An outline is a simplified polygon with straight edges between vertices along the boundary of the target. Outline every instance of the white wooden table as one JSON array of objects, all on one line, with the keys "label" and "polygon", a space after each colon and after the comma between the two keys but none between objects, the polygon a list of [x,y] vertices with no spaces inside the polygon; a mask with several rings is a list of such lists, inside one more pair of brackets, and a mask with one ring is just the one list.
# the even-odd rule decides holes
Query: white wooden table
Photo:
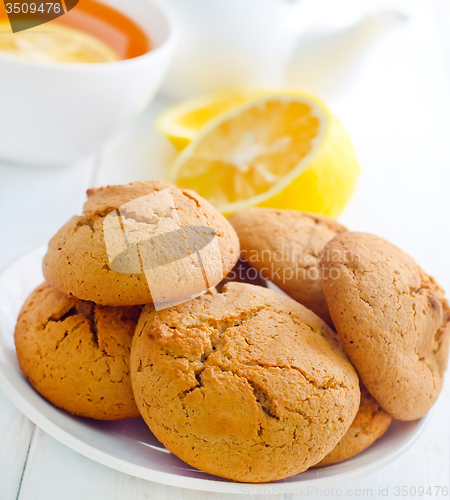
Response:
[{"label": "white wooden table", "polygon": [[[337,72],[327,83],[315,81],[313,71],[305,73],[304,49],[299,51],[290,76],[292,84],[303,82],[313,90],[320,91],[351,134],[363,169],[357,192],[341,221],[353,229],[371,232],[387,238],[407,251],[450,292],[450,147],[450,0],[400,0],[388,3],[407,13],[410,19],[374,42],[355,38],[351,44],[360,64],[347,64],[337,37],[335,58],[341,57],[344,77]],[[81,210],[87,187],[162,177],[174,154],[172,147],[152,129],[153,118],[167,103],[160,98],[131,129],[100,153],[79,164],[61,168],[42,169],[0,163],[0,211],[2,218],[0,229],[0,270],[21,256],[49,239],[69,217]],[[0,500],[24,500],[199,499],[225,499],[233,496],[203,493],[155,484],[114,471],[85,458],[51,438],[25,418],[0,391]],[[344,497],[397,498],[395,486],[449,486],[450,475],[450,377],[448,377],[427,429],[414,447],[389,467],[362,479],[339,486]],[[344,6],[351,8],[359,3],[355,0],[328,1],[327,19],[337,19]],[[308,498],[334,498],[331,491],[309,493]],[[449,498],[434,494],[424,498]],[[265,498],[280,499],[279,494]],[[367,0],[366,5],[380,3]]]}]

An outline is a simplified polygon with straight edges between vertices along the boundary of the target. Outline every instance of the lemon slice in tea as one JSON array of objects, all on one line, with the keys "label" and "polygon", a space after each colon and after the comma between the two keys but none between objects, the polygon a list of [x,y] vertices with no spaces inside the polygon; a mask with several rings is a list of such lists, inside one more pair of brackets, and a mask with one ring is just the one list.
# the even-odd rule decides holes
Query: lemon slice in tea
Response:
[{"label": "lemon slice in tea", "polygon": [[121,58],[114,50],[101,40],[83,31],[66,26],[57,22],[48,23],[17,33],[12,33],[8,21],[0,21],[0,52],[8,54],[12,56],[31,61],[40,62],[96,63],[117,61]]}]

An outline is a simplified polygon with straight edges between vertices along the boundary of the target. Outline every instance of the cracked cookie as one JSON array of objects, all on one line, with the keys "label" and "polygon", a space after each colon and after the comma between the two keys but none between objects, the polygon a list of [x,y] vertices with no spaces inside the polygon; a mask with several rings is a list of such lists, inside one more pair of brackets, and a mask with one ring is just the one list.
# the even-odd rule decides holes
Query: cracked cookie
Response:
[{"label": "cracked cookie", "polygon": [[132,392],[129,363],[131,343],[140,312],[142,307],[106,307],[68,297],[52,289],[45,282],[30,294],[20,313],[15,332],[15,344],[20,367],[33,387],[43,396],[56,406],[76,415],[103,420],[112,420],[130,418],[139,416]]},{"label": "cracked cookie", "polygon": [[149,181],[89,190],[83,215],[74,217],[51,239],[43,264],[43,270],[47,283],[62,293],[103,305],[126,306],[151,303],[160,304],[164,307],[190,299],[217,285],[236,264],[239,254],[239,242],[235,231],[225,218],[206,201],[194,192],[179,188],[163,181]]},{"label": "cracked cookie", "polygon": [[348,230],[333,220],[320,215],[292,210],[286,210],[266,208],[251,208],[234,213],[229,219],[238,234],[241,245],[241,257],[260,272],[264,277],[270,280],[291,297],[310,309],[331,326],[331,319],[323,292],[323,285],[319,264],[323,248],[333,237]]},{"label": "cracked cookie", "polygon": [[360,386],[361,392],[361,400],[358,412],[352,424],[347,432],[332,451],[315,466],[322,466],[331,465],[351,458],[363,451],[371,445],[386,432],[392,420],[391,416],[380,407],[361,382]]},{"label": "cracked cookie", "polygon": [[448,359],[450,338],[450,309],[441,287],[417,265],[413,259],[395,246],[381,238],[369,234],[347,232],[337,236],[327,245],[322,258],[325,295],[333,321],[345,350],[368,390],[386,412],[400,420],[415,420],[426,414],[436,400],[441,390]]},{"label": "cracked cookie", "polygon": [[360,397],[358,377],[331,329],[312,312],[290,298],[261,287],[239,283],[228,283],[220,294],[203,296],[172,308],[157,312],[148,306],[144,308],[133,341],[131,355],[131,373],[133,389],[140,413],[156,437],[173,453],[189,464],[206,472],[237,481],[262,482],[282,479],[304,471],[319,461],[332,450],[349,428],[358,410]]}]

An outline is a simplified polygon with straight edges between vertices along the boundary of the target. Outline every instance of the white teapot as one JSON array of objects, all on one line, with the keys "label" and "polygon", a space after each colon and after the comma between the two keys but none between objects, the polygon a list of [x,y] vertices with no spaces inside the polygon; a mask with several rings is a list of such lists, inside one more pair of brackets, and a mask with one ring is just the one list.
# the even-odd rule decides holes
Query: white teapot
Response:
[{"label": "white teapot", "polygon": [[[400,13],[387,9],[368,13],[366,4],[345,8],[344,17],[353,17],[349,24],[336,30],[319,30],[316,36],[311,37],[311,25],[316,27],[333,16],[329,4],[315,0],[164,0],[165,5],[171,9],[179,25],[179,42],[162,91],[170,97],[180,99],[193,97],[197,95],[228,88],[251,87],[269,88],[296,84],[313,91],[321,91],[324,84],[337,80],[343,81],[343,73],[349,72],[361,53],[384,32],[406,17]],[[295,51],[295,72],[288,66]],[[289,69],[290,77],[297,73],[300,78],[287,78]]]}]

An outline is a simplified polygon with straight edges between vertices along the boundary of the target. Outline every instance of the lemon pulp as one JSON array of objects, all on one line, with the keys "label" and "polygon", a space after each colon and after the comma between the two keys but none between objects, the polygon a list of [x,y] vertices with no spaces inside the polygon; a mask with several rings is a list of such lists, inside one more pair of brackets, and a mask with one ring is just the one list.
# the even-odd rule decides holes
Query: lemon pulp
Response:
[{"label": "lemon pulp", "polygon": [[285,92],[250,100],[216,117],[200,130],[178,157],[171,170],[171,180],[178,185],[195,190],[225,214],[254,205],[310,211],[334,217],[338,216],[345,206],[354,190],[359,169],[349,138],[339,121],[319,99],[308,94],[292,92]]},{"label": "lemon pulp", "polygon": [[162,133],[168,137],[178,150],[184,149],[189,143],[207,123],[217,116],[251,99],[268,93],[263,91],[254,91],[235,89],[211,94],[183,102],[175,105],[169,108],[158,117],[156,124],[156,128]]}]

